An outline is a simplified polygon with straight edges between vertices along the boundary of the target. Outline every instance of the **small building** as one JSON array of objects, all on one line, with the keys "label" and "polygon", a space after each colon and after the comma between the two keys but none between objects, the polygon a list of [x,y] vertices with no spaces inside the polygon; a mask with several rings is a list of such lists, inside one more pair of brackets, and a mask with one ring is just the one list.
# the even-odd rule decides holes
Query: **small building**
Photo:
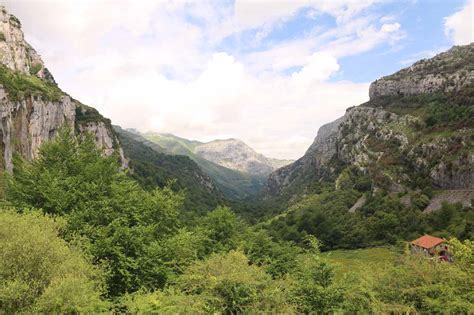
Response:
[{"label": "small building", "polygon": [[451,261],[451,257],[448,246],[445,239],[440,238],[429,235],[424,235],[410,242],[410,249],[411,253],[423,255],[427,257],[439,258],[441,260],[447,261]]}]

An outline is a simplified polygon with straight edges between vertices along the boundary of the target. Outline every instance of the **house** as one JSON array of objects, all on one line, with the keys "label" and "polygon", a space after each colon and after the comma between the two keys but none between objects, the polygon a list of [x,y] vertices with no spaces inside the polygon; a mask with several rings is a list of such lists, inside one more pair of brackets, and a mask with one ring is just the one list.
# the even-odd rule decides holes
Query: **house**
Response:
[{"label": "house", "polygon": [[411,253],[416,254],[420,254],[429,257],[439,258],[441,260],[447,261],[451,261],[451,257],[448,246],[445,239],[440,238],[429,235],[424,235],[410,242],[410,249]]}]

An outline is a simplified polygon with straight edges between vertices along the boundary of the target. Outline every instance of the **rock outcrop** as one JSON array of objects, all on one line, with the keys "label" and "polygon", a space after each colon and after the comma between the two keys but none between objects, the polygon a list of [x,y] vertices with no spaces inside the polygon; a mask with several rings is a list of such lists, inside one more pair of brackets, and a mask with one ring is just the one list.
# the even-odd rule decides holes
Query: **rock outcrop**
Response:
[{"label": "rock outcrop", "polygon": [[39,54],[25,41],[23,33],[21,29],[21,22],[13,15],[8,13],[4,7],[0,7],[0,63],[12,70],[16,72],[35,75],[52,83],[54,83],[54,78],[45,66]]},{"label": "rock outcrop", "polygon": [[27,159],[33,159],[42,143],[52,138],[58,129],[66,123],[72,126],[75,120],[75,105],[68,96],[64,96],[61,100],[56,102],[37,99],[31,96],[15,102],[9,99],[4,89],[0,89],[0,114],[1,120],[0,133],[4,167],[9,171],[13,170],[12,160],[13,152],[17,152]]},{"label": "rock outcrop", "polygon": [[340,124],[345,120],[344,116],[332,122],[321,126],[313,143],[308,149],[302,158],[271,173],[267,182],[267,190],[272,196],[281,193],[287,187],[305,178],[309,178],[313,179],[322,176],[329,168],[327,164],[337,153],[337,137]]},{"label": "rock outcrop", "polygon": [[[368,103],[348,109],[344,116],[331,123],[321,127],[315,140],[302,158],[270,174],[267,184],[267,192],[271,195],[278,195],[287,190],[288,194],[304,193],[305,189],[317,182],[336,175],[338,167],[355,166],[361,173],[369,176],[372,180],[374,189],[382,189],[392,192],[402,192],[422,182],[437,189],[474,189],[474,132],[471,121],[448,127],[442,120],[439,127],[426,127],[427,108],[435,101],[439,109],[443,106],[456,106],[451,100],[473,86],[474,72],[474,44],[454,48],[431,59],[418,62],[411,67],[376,81],[371,85],[370,92],[371,99]],[[472,106],[472,95],[467,91],[460,101],[465,107]],[[431,95],[436,92],[442,95],[425,102],[414,95]]]},{"label": "rock outcrop", "polygon": [[474,79],[474,42],[469,45],[463,46],[456,46],[447,51],[436,56],[430,59],[424,59],[417,62],[411,66],[396,73],[382,78],[372,83],[369,89],[369,95],[371,99],[382,96],[402,96],[424,94],[439,91],[448,92],[453,91],[457,91],[470,84]]},{"label": "rock outcrop", "polygon": [[109,122],[96,111],[74,100],[58,88],[52,75],[47,69],[38,53],[25,41],[20,22],[17,18],[7,12],[4,7],[0,7],[0,116],[1,120],[0,131],[0,144],[3,166],[7,171],[12,171],[12,157],[14,152],[20,153],[25,159],[34,159],[41,144],[53,138],[58,130],[66,124],[79,132],[90,132],[95,136],[98,146],[104,149],[105,154],[110,155],[117,149],[122,158],[122,164],[126,167],[126,162]]}]

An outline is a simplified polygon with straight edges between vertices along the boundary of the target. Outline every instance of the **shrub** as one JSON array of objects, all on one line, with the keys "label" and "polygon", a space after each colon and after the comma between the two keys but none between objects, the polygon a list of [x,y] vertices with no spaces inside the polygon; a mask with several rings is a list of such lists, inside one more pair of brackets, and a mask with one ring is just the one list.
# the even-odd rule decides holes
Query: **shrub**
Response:
[{"label": "shrub", "polygon": [[0,309],[7,313],[97,313],[105,310],[107,305],[99,298],[102,293],[99,270],[91,265],[78,251],[71,248],[58,236],[62,223],[36,213],[18,214],[11,210],[0,210],[0,270]]},{"label": "shrub", "polygon": [[35,75],[39,73],[38,72],[42,69],[42,65],[39,63],[35,64],[30,67],[30,73],[31,75]]}]

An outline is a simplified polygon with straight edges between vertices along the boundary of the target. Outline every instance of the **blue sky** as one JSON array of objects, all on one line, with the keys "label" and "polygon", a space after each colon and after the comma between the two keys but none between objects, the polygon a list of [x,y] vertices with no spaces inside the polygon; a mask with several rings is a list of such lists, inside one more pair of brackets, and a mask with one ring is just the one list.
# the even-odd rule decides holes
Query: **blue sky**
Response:
[{"label": "blue sky", "polygon": [[260,152],[272,157],[299,158],[313,141],[320,126],[342,116],[347,108],[367,101],[370,82],[384,75],[390,74],[422,58],[430,57],[457,44],[467,44],[473,41],[473,0],[264,0],[202,1],[104,0],[0,0],[13,13],[21,19],[26,38],[40,53],[61,87],[75,98],[95,107],[115,124],[140,130],[172,133],[182,137],[204,141],[220,138],[240,138]]}]

